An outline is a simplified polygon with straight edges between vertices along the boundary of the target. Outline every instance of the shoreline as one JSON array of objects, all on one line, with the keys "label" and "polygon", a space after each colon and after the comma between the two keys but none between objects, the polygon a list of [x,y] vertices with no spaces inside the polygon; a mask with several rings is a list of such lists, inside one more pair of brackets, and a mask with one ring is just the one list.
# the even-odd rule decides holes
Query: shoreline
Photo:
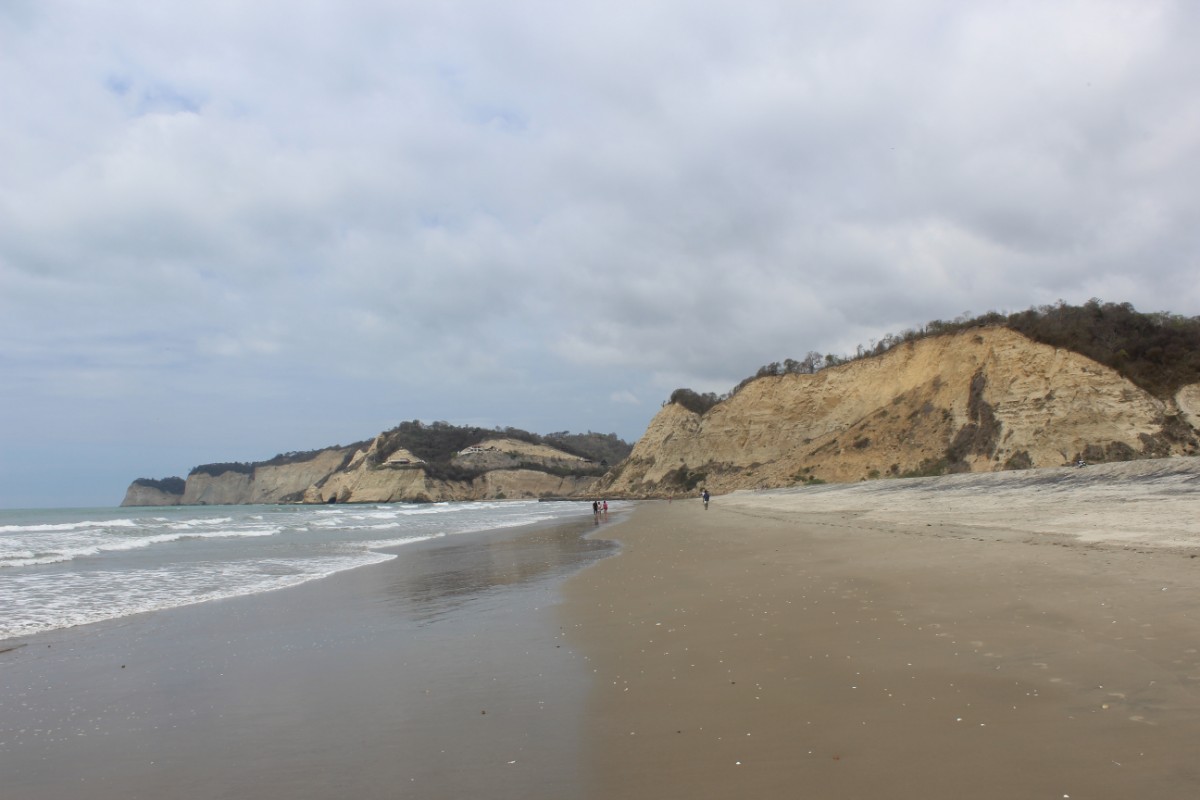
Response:
[{"label": "shoreline", "polygon": [[[880,482],[810,491],[739,493],[715,498],[707,513],[697,501],[640,503],[632,521],[614,532],[621,555],[593,564],[567,581],[560,613],[567,638],[595,670],[586,726],[586,797],[671,798],[767,797],[1178,798],[1200,791],[1194,744],[1200,736],[1200,567],[1195,544],[1180,544],[1200,523],[1195,490],[1176,492],[1171,508],[1163,512],[1162,477],[1132,482],[1118,469],[1091,473],[1084,482],[1055,472],[1024,476],[1024,486],[1009,493],[979,475],[944,484]],[[1122,524],[1134,513],[1178,513],[1190,510],[1155,542],[1141,533],[1131,539]],[[1059,526],[1073,522],[1080,536],[1045,527],[1046,507],[1056,508]],[[1198,462],[1177,463],[1189,488]]]},{"label": "shoreline", "polygon": [[[350,513],[343,532],[321,514],[338,513],[318,509],[314,515],[270,505],[181,507],[165,518],[155,509],[105,509],[37,510],[21,516],[11,511],[0,527],[19,541],[6,540],[0,562],[0,607],[9,604],[10,615],[0,613],[0,644],[58,630],[64,630],[183,607],[284,590],[391,560],[426,546],[449,546],[482,536],[495,538],[586,519],[580,502],[579,508],[542,515],[532,508],[527,515],[460,524],[418,510],[419,530],[405,530],[411,520],[397,515],[397,535],[389,539],[370,518],[393,512],[393,507],[374,506]],[[190,553],[208,547],[207,540],[230,544],[225,552],[216,552],[197,564]],[[251,568],[217,572],[215,567],[224,564],[253,565],[256,558],[269,563],[257,573]],[[39,592],[41,585],[64,587],[58,591]],[[127,568],[133,579],[120,579]],[[323,543],[318,538],[323,535],[334,537]],[[529,509],[528,502],[513,504]],[[35,541],[40,534],[50,541]]]},{"label": "shoreline", "polygon": [[251,800],[317,797],[656,798],[801,797],[812,798],[1179,798],[1200,792],[1200,771],[1192,753],[1200,728],[1200,560],[1200,460],[1165,465],[889,481],[716,496],[707,512],[698,500],[644,501],[599,523],[590,518],[432,540],[398,548],[401,557],[290,588],[49,632],[0,644],[0,786],[24,799],[242,796]]},{"label": "shoreline", "polygon": [[36,800],[241,797],[250,800],[337,797],[571,797],[578,789],[579,729],[589,682],[582,663],[557,637],[554,610],[562,580],[612,547],[585,537],[594,521],[587,518],[420,542],[400,549],[401,557],[292,587],[36,634],[0,656],[0,782],[4,795]]}]

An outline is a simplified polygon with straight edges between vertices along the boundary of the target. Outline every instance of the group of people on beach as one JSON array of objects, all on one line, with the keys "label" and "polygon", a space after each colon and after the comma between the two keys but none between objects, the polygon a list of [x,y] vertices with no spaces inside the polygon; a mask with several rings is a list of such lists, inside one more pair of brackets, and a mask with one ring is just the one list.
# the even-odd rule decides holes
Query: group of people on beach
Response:
[{"label": "group of people on beach", "polygon": [[592,504],[594,519],[598,522],[602,519],[607,519],[608,515],[608,505],[606,500],[594,500]]}]

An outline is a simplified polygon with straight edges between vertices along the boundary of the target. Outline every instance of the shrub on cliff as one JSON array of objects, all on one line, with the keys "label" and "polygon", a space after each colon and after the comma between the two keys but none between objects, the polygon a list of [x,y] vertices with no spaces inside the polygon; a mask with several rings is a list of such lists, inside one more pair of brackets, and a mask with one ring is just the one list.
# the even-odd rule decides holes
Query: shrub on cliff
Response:
[{"label": "shrub on cliff", "polygon": [[168,494],[179,495],[183,494],[186,486],[186,482],[183,478],[177,477],[169,477],[161,479],[139,478],[133,482],[135,485],[157,490]]},{"label": "shrub on cliff", "polygon": [[[542,444],[557,448],[569,454],[602,462],[615,463],[628,455],[633,446],[610,434],[571,434],[565,431],[543,436],[512,427],[490,429],[472,426],[458,426],[442,421],[425,424],[417,420],[405,422],[385,433],[380,447],[379,458],[383,460],[402,447],[426,462],[426,472],[434,477],[457,480],[467,480],[481,473],[477,470],[469,470],[459,467],[451,467],[450,462],[458,452],[483,440],[503,437],[533,444]],[[568,470],[574,475],[589,475],[597,472],[592,466],[581,464]]]},{"label": "shrub on cliff", "polygon": [[[1128,303],[1106,303],[1094,298],[1081,306],[1074,306],[1061,302],[1007,314],[992,311],[976,316],[964,314],[950,321],[934,320],[917,329],[887,335],[865,347],[860,345],[851,356],[825,355],[823,366],[829,367],[884,354],[896,346],[935,336],[954,334],[974,328],[1003,326],[1022,334],[1036,342],[1076,352],[1113,369],[1139,387],[1158,397],[1168,397],[1184,385],[1200,381],[1200,317],[1186,317],[1166,312],[1141,313]],[[732,394],[759,378],[814,371],[822,367],[820,353],[811,352],[803,361],[787,360],[766,365],[737,385]]]},{"label": "shrub on cliff", "polygon": [[622,440],[614,433],[602,434],[589,431],[585,434],[572,434],[566,431],[545,434],[542,438],[544,443],[568,453],[590,459],[598,463],[616,464],[625,459],[632,451],[632,445]]},{"label": "shrub on cliff", "polygon": [[223,474],[230,472],[249,475],[253,473],[256,464],[250,462],[222,462],[200,465],[195,467],[189,472],[189,476],[193,475],[204,474],[213,477],[218,477]]},{"label": "shrub on cliff", "polygon": [[720,402],[721,398],[713,392],[701,394],[687,388],[678,388],[670,396],[669,403],[676,404],[694,413],[702,415]]},{"label": "shrub on cliff", "polygon": [[281,466],[312,461],[324,452],[334,450],[345,450],[349,458],[355,451],[369,445],[369,441],[362,441],[345,446],[337,445],[330,447],[304,451],[292,451],[281,453],[266,461],[254,462],[254,466]]},{"label": "shrub on cliff", "polygon": [[457,452],[484,439],[505,435],[496,430],[470,426],[457,426],[440,420],[427,425],[418,420],[412,420],[401,424],[383,435],[379,455],[381,461],[402,447],[428,463],[449,462]]}]

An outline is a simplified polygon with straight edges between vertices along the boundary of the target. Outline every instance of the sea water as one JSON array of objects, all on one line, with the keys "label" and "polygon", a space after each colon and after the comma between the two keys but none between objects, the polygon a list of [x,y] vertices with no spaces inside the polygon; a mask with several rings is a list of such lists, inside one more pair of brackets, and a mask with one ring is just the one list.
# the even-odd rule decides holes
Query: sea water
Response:
[{"label": "sea water", "polygon": [[582,517],[591,513],[586,504],[573,502],[499,501],[483,502],[325,506],[195,506],[106,509],[0,510],[0,640],[150,611],[280,589],[363,566],[404,557],[405,546],[432,539]]}]

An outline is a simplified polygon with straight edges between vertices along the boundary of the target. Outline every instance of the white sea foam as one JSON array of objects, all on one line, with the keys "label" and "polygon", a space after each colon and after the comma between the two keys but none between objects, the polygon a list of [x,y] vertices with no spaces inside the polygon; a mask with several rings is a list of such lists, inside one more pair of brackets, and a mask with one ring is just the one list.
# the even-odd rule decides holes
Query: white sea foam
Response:
[{"label": "white sea foam", "polygon": [[216,525],[228,524],[232,522],[232,518],[224,518],[202,519],[172,521],[166,526],[172,529],[190,529],[200,527],[210,527]]},{"label": "white sea foam", "polygon": [[[24,541],[24,549],[9,550],[6,546],[0,546],[0,568],[40,565],[64,562],[79,558],[93,557],[105,552],[117,552],[143,549],[159,544],[195,539],[209,539],[275,536],[283,530],[278,527],[267,528],[222,530],[203,532],[192,531],[124,538],[97,536],[86,539],[74,538],[52,542],[39,542],[41,548]],[[15,544],[19,549],[23,544]]]},{"label": "white sea foam", "polygon": [[0,534],[12,533],[69,531],[93,528],[134,528],[139,526],[139,522],[129,519],[119,519],[107,521],[83,521],[67,523],[23,525],[0,525]]},{"label": "white sea foam", "polygon": [[391,539],[377,540],[370,542],[369,549],[373,551],[382,549],[398,547],[415,543],[444,537],[445,533],[439,533],[424,536],[410,537]]},{"label": "white sea foam", "polygon": [[345,571],[393,559],[395,555],[363,551],[340,555],[294,559],[278,559],[251,564],[231,564],[219,562],[195,565],[184,575],[170,569],[140,571],[92,572],[61,578],[53,590],[35,578],[24,576],[5,582],[0,589],[0,605],[12,611],[0,619],[0,639],[57,629],[214,600],[278,590]]}]

